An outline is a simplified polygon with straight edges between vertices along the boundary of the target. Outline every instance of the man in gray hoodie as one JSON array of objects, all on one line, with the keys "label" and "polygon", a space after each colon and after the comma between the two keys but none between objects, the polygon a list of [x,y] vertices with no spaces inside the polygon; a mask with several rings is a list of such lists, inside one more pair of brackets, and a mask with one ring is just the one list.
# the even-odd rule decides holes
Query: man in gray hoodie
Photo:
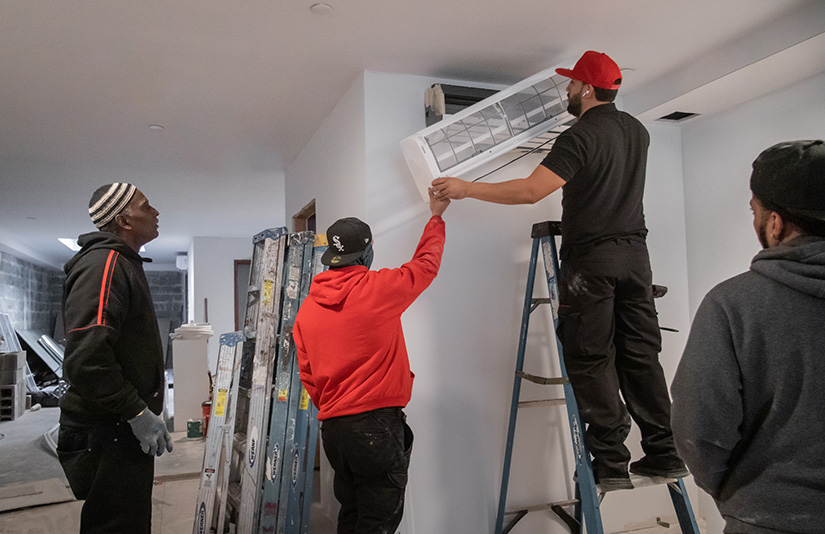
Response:
[{"label": "man in gray hoodie", "polygon": [[726,521],[725,533],[822,532],[825,524],[825,286],[825,140],[782,142],[763,151],[752,165],[751,188],[755,231],[764,249],[755,256],[748,271],[718,285],[707,294],[696,313],[685,351],[672,384],[672,426],[679,455],[685,460],[699,486],[710,493]]}]

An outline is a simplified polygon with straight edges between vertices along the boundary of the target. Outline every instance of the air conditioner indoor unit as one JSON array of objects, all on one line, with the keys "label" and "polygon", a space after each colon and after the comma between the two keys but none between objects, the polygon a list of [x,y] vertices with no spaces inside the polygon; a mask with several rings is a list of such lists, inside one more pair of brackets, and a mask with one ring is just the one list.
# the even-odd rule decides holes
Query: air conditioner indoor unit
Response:
[{"label": "air conditioner indoor unit", "polygon": [[554,67],[542,71],[486,98],[402,140],[399,145],[423,199],[428,200],[427,190],[434,178],[442,176],[460,176],[486,162],[543,134],[553,131],[555,137],[576,119],[567,112],[566,87],[570,79],[557,74]]}]

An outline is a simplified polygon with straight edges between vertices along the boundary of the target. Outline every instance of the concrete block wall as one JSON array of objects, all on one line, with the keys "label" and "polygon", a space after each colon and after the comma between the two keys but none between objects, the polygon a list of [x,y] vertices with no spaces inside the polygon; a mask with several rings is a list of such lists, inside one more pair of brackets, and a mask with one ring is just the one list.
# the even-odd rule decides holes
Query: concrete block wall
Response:
[{"label": "concrete block wall", "polygon": [[19,330],[33,330],[53,335],[55,321],[60,310],[63,274],[61,271],[42,267],[16,257],[6,252],[0,251],[0,311],[9,315],[14,327]]},{"label": "concrete block wall", "polygon": [[170,319],[173,325],[179,326],[187,315],[186,304],[186,272],[178,271],[146,271],[147,280],[151,291],[156,314],[159,319]]},{"label": "concrete block wall", "polygon": [[[61,311],[62,286],[65,276],[61,270],[44,268],[0,250],[0,312],[8,314],[16,330],[31,330],[53,336],[56,320]],[[158,318],[169,319],[173,327],[179,326],[186,315],[186,273],[178,271],[146,271]]]}]

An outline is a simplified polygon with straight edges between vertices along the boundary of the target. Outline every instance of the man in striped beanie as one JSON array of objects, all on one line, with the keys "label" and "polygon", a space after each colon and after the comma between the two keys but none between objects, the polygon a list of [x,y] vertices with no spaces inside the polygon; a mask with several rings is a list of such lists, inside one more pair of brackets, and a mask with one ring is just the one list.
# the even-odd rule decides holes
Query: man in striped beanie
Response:
[{"label": "man in striped beanie", "polygon": [[155,457],[172,450],[171,438],[161,417],[164,397],[164,357],[152,299],[139,252],[141,247],[158,236],[158,212],[133,184],[113,183],[97,189],[90,200],[88,212],[98,231],[82,235],[77,239],[82,248],[65,266],[66,277],[63,295],[63,310],[66,338],[64,377],[70,386],[60,401],[61,410],[58,455],[75,496],[85,501],[81,514],[80,532],[150,533],[151,527],[151,503]]}]

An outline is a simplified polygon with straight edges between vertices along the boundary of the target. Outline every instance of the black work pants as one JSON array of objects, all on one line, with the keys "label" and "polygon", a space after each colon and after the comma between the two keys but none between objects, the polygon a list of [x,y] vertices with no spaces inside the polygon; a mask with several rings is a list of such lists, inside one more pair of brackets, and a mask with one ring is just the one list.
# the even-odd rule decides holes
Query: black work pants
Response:
[{"label": "black work pants", "polygon": [[85,500],[82,508],[80,534],[147,534],[151,532],[152,513],[151,509],[154,469],[154,456],[142,452],[129,424],[123,422],[118,424],[106,424],[94,427],[75,427],[61,424],[58,437],[58,455],[76,499]]},{"label": "black work pants", "polygon": [[[609,240],[588,248],[570,251],[562,262],[560,282],[559,333],[563,348],[565,364],[583,420],[587,425],[585,440],[594,458],[597,475],[608,473],[613,476],[626,472],[630,454],[624,443],[630,428],[630,415],[641,429],[643,450],[647,455],[676,454],[670,424],[670,398],[658,355],[661,349],[661,338],[652,292],[652,276],[646,244],[642,237]],[[620,390],[626,406],[619,395]]]},{"label": "black work pants", "polygon": [[338,518],[337,534],[394,534],[401,521],[413,438],[412,431],[406,423],[406,417],[401,408],[382,408],[363,413],[327,419],[322,422],[322,433],[324,450],[334,471],[334,493],[341,506]]}]

